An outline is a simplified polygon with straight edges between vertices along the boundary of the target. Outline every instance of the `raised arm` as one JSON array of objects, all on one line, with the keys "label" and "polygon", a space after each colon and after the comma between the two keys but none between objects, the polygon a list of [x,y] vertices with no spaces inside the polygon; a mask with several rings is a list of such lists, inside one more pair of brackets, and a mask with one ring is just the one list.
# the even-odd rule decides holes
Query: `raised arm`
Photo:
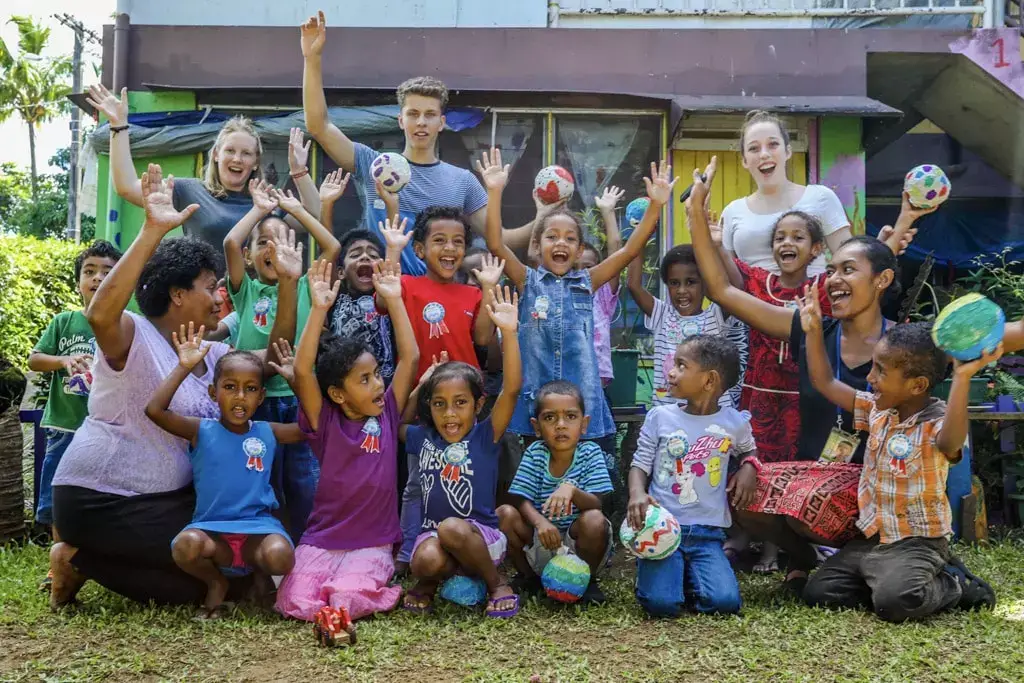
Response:
[{"label": "raised arm", "polygon": [[644,287],[642,279],[643,275],[643,267],[644,255],[641,253],[629,263],[627,271],[627,286],[630,294],[644,315],[649,317],[653,314],[655,297]]},{"label": "raised arm", "polygon": [[302,130],[296,126],[290,129],[289,146],[289,174],[296,186],[302,204],[313,217],[320,217],[321,207],[319,193],[314,180],[309,173],[308,164],[308,156],[312,140],[305,140]]},{"label": "raised arm", "polygon": [[624,246],[608,256],[605,260],[590,269],[590,273],[593,292],[613,278],[618,278],[621,271],[627,267],[630,261],[641,255],[645,246],[656,228],[663,207],[672,198],[672,189],[678,179],[671,176],[671,167],[663,159],[660,165],[651,162],[651,177],[644,178],[650,203],[640,223],[630,236]]},{"label": "raised arm", "polygon": [[[449,357],[447,351],[442,351],[439,358],[437,355],[432,358],[432,364],[425,370],[416,387],[410,394],[403,411],[402,416],[403,428],[414,423],[418,420],[418,404],[420,392],[429,379],[439,366],[449,362]],[[400,431],[400,440],[405,441],[405,432],[402,428]]]},{"label": "raised arm", "polygon": [[493,147],[490,152],[483,152],[481,160],[474,162],[488,195],[485,237],[488,250],[496,256],[505,261],[505,275],[521,290],[526,283],[527,269],[503,239],[501,223],[501,204],[503,192],[508,181],[510,165],[502,165],[501,151]]},{"label": "raised arm", "polygon": [[490,254],[484,255],[481,269],[473,269],[472,273],[479,283],[482,293],[482,297],[474,324],[473,336],[475,345],[484,347],[488,346],[495,335],[495,324],[491,316],[485,314],[488,309],[494,301],[494,293],[501,279],[505,264],[501,259]]},{"label": "raised arm", "polygon": [[902,197],[901,211],[891,232],[883,228],[879,233],[878,238],[884,242],[898,256],[904,253],[916,234],[917,230],[914,225],[918,219],[937,210],[938,206],[927,209],[918,209],[911,204],[908,193],[904,191]]},{"label": "raised arm", "polygon": [[937,448],[951,460],[958,460],[969,431],[968,412],[970,385],[971,380],[980,370],[997,361],[1004,354],[1004,344],[1000,343],[994,351],[984,354],[981,358],[968,362],[954,361],[954,370],[952,383],[947,402],[947,410],[943,425],[936,439]]},{"label": "raised arm", "polygon": [[329,311],[335,300],[343,279],[338,279],[332,287],[331,280],[332,263],[322,259],[313,263],[308,274],[311,304],[311,309],[295,355],[293,367],[294,383],[293,388],[308,422],[314,431],[318,429],[320,413],[323,405],[323,398],[314,370],[320,336]]},{"label": "raised arm", "polygon": [[[625,194],[624,190],[616,186],[610,186],[605,189],[601,197],[595,197],[595,205],[600,212],[606,233],[606,254],[611,254],[619,250],[621,246],[621,237],[618,220],[615,211],[616,206]],[[618,293],[620,278],[613,278],[610,284],[613,293]]]},{"label": "raised arm", "polygon": [[326,175],[319,189],[319,213],[313,215],[319,216],[319,221],[327,230],[333,234],[333,209],[336,202],[343,194],[351,178],[351,173],[346,174],[342,169],[338,169]]},{"label": "raised arm", "polygon": [[355,171],[355,145],[339,128],[330,122],[323,88],[322,67],[322,54],[326,39],[325,15],[321,10],[316,17],[311,17],[301,27],[301,48],[304,59],[303,80],[303,103],[304,117],[307,131],[340,167],[350,172]]},{"label": "raised arm", "polygon": [[[693,173],[693,184],[688,211],[691,236],[698,267],[709,298],[717,302],[728,312],[754,328],[773,338],[789,340],[792,323],[792,312],[788,309],[763,302],[731,284],[722,266],[718,251],[712,241],[703,206],[709,190],[697,169]],[[717,160],[714,156],[704,176],[713,174]]]},{"label": "raised arm", "polygon": [[127,88],[122,88],[120,99],[101,84],[89,86],[89,94],[86,99],[88,103],[106,116],[110,126],[110,146],[109,153],[110,167],[115,190],[120,197],[137,206],[143,206],[143,196],[140,178],[137,176],[131,154],[129,141]]},{"label": "raised arm", "polygon": [[139,277],[146,263],[153,254],[164,235],[184,222],[200,207],[195,203],[178,212],[173,205],[173,177],[163,180],[161,166],[151,163],[141,180],[146,217],[141,231],[125,253],[103,281],[85,312],[86,317],[95,335],[96,345],[103,353],[112,369],[120,370],[126,360],[134,335],[134,322],[124,312],[132,296]]},{"label": "raised arm", "polygon": [[[510,249],[521,252],[530,248],[532,244],[532,239],[536,226],[540,224],[546,216],[557,210],[565,207],[567,200],[563,200],[550,204],[546,204],[540,200],[535,191],[533,197],[536,208],[535,218],[528,223],[516,228],[501,229],[502,240]],[[484,207],[470,215],[469,219],[472,227],[479,234],[486,234],[486,216],[488,207]]]},{"label": "raised arm", "polygon": [[395,334],[397,365],[392,379],[391,388],[396,400],[399,412],[402,413],[415,384],[419,360],[419,350],[411,323],[402,298],[402,289],[400,266],[394,262],[378,262],[373,278],[374,285],[378,298],[384,300]]},{"label": "raised arm", "polygon": [[278,292],[277,309],[268,339],[268,346],[263,357],[265,377],[270,377],[276,371],[270,361],[275,357],[274,344],[279,340],[293,341],[296,335],[297,321],[298,285],[302,270],[302,262],[303,246],[301,242],[296,242],[294,231],[281,226],[275,239],[268,244],[268,254],[278,276]]},{"label": "raised arm", "polygon": [[[722,240],[723,230],[721,223],[721,218],[712,211],[705,209],[705,215],[712,241],[716,248],[722,266],[726,272],[731,285],[739,289],[744,289],[744,279],[734,257],[724,248]],[[709,177],[708,186],[712,185]]]},{"label": "raised arm", "polygon": [[1006,324],[1004,333],[1003,342],[1005,353],[1013,353],[1024,350],[1024,319],[1018,321]]},{"label": "raised arm", "polygon": [[403,218],[400,223],[395,219],[388,218],[384,223],[378,222],[378,227],[385,244],[385,261],[396,264],[401,264],[400,256],[411,239],[412,235],[411,229],[407,229],[407,219]]},{"label": "raised arm", "polygon": [[271,193],[283,210],[296,219],[303,228],[313,237],[321,251],[322,257],[331,262],[335,262],[340,251],[340,243],[328,229],[314,216],[308,211],[300,200],[293,197],[290,191],[283,191],[272,188]]},{"label": "raised arm", "polygon": [[522,373],[520,351],[518,339],[518,292],[511,290],[506,286],[503,293],[501,288],[495,287],[492,297],[494,303],[487,306],[487,314],[493,322],[502,332],[503,381],[501,389],[492,409],[491,418],[495,442],[499,441],[506,431],[514,412],[522,385]]},{"label": "raised arm", "polygon": [[805,335],[806,355],[809,375],[814,388],[831,402],[851,414],[854,410],[857,391],[834,376],[829,360],[823,337],[821,312],[817,284],[805,286],[804,296],[799,299],[801,322]]},{"label": "raised arm", "polygon": [[206,356],[211,346],[202,344],[205,328],[201,326],[197,333],[193,323],[189,322],[187,334],[184,324],[180,328],[180,332],[172,332],[172,340],[179,356],[179,363],[160,384],[145,408],[147,417],[166,432],[187,440],[195,447],[200,423],[200,418],[183,416],[171,411],[170,406],[173,397],[183,381]]},{"label": "raised arm", "polygon": [[249,181],[249,190],[253,203],[252,208],[236,223],[225,237],[223,242],[223,246],[227,268],[227,278],[229,286],[229,292],[238,292],[246,274],[246,265],[243,250],[254,227],[278,206],[278,201],[267,193],[273,187],[264,181],[254,179]]}]

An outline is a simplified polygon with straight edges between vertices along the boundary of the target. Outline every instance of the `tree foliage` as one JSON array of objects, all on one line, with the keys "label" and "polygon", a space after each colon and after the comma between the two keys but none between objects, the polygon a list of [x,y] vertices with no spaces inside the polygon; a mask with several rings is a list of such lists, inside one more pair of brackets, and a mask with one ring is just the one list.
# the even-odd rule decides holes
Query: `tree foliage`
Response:
[{"label": "tree foliage", "polygon": [[[56,166],[61,170],[57,173],[40,175],[38,179],[37,199],[32,201],[30,173],[11,162],[0,163],[0,233],[17,234],[42,238],[59,238],[65,236],[67,217],[67,195],[69,184],[69,148],[63,148],[50,158],[49,165]],[[95,231],[95,218],[82,214],[81,219],[82,242],[92,241]]]}]

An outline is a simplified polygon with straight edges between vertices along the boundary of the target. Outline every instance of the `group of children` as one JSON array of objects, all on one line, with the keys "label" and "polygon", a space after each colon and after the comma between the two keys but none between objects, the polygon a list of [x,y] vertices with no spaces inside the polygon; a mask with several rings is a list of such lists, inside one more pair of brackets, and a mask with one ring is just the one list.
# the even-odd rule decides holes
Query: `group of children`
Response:
[{"label": "group of children", "polygon": [[[677,182],[666,163],[653,164],[645,184],[651,205],[622,246],[615,226],[605,259],[587,242],[578,217],[565,210],[550,212],[535,227],[527,264],[502,239],[501,201],[510,172],[495,149],[476,164],[487,193],[486,252],[473,252],[471,224],[459,209],[439,205],[420,212],[410,233],[399,219],[396,196],[377,185],[389,217],[379,232],[352,230],[339,242],[323,224],[347,178],[328,177],[318,219],[296,199],[255,180],[248,185],[254,206],[224,238],[227,289],[238,319],[229,337],[235,350],[217,360],[210,394],[220,407],[220,420],[186,417],[169,410],[176,389],[207,353],[204,339],[223,338],[229,330],[182,329],[174,340],[180,361],[145,409],[159,427],[189,441],[197,499],[194,520],[173,540],[172,555],[182,569],[207,584],[201,616],[220,616],[233,572],[282,577],[275,602],[279,613],[310,622],[323,607],[343,608],[355,619],[396,608],[404,593],[393,581],[396,551],[415,579],[403,607],[429,612],[441,583],[459,573],[482,579],[488,589],[486,615],[499,618],[517,615],[521,596],[538,590],[544,567],[564,545],[591,567],[584,602],[604,602],[598,579],[614,549],[614,532],[601,500],[613,490],[616,428],[604,390],[609,312],[622,273],[654,336],[657,398],[644,423],[629,473],[627,519],[639,529],[650,504],[666,508],[682,526],[681,548],[664,560],[639,560],[635,596],[648,613],[737,612],[742,602],[726,545],[733,513],[752,503],[763,463],[793,460],[800,440],[797,369],[785,342],[776,341],[746,304],[730,306],[726,287],[704,285],[711,270],[728,272],[732,287],[791,316],[798,310],[814,389],[855,417],[855,429],[869,432],[860,484],[860,524],[867,541],[834,557],[806,587],[812,603],[852,605],[899,595],[893,559],[930,568],[931,612],[955,602],[963,590],[955,575],[941,572],[950,563],[945,474],[967,435],[965,383],[1002,350],[956,367],[949,407],[928,397],[946,370],[945,357],[917,325],[892,325],[874,350],[870,392],[856,392],[834,375],[822,336],[822,313],[853,300],[847,264],[837,263],[827,275],[808,279],[807,266],[823,251],[822,229],[813,216],[793,211],[779,218],[770,237],[780,276],[734,262],[717,246],[704,209],[714,165],[695,175],[689,213],[695,243],[667,251],[659,268],[668,298],[653,297],[641,284],[639,259]],[[58,315],[29,361],[35,371],[57,371],[44,424],[50,431],[38,518],[47,518],[46,478],[84,413],[84,401],[70,407],[76,378],[87,372],[92,350],[87,322],[79,312]],[[280,214],[292,216],[316,240],[321,254],[305,275],[279,259],[275,245],[294,238]],[[85,305],[121,254],[100,241],[81,254],[75,272]],[[274,343],[276,375],[265,378],[261,359],[274,319],[285,311],[296,317],[296,339]],[[506,434],[522,439],[525,450],[506,493],[498,486]],[[427,274],[402,275],[399,260],[410,241]],[[914,215],[904,212],[890,240],[896,247],[912,228]],[[619,191],[601,198],[612,223]],[[519,576],[511,583],[502,567],[507,556]],[[892,552],[893,545],[910,539],[914,552]],[[705,295],[721,302],[704,309]]]}]

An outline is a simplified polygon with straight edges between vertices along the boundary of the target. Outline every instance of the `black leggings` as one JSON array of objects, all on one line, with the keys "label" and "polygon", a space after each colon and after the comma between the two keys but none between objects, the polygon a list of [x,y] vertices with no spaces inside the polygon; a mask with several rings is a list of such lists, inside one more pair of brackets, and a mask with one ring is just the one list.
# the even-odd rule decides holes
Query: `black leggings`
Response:
[{"label": "black leggings", "polygon": [[202,600],[206,592],[206,586],[177,567],[171,555],[171,541],[192,519],[196,494],[191,486],[174,491],[132,496],[121,496],[73,486],[53,486],[54,524],[63,541],[78,549],[70,562],[80,573],[112,591],[138,602],[152,601],[163,604],[193,603]]}]

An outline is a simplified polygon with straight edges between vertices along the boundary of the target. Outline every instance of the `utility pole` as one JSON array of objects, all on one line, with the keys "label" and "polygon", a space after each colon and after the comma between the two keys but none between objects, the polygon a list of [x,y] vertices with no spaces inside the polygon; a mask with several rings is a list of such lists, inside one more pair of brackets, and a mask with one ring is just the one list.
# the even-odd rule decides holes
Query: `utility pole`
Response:
[{"label": "utility pole", "polygon": [[[70,152],[68,183],[68,210],[66,234],[67,239],[79,242],[81,237],[80,230],[80,218],[78,207],[79,171],[78,165],[80,142],[80,132],[81,112],[78,106],[72,107],[70,128],[72,137]],[[83,42],[85,38],[98,44],[101,42],[98,36],[73,17],[65,13],[53,15],[59,22],[74,31],[75,37],[72,66],[73,70],[72,92],[78,94],[82,88],[82,64]]]}]

